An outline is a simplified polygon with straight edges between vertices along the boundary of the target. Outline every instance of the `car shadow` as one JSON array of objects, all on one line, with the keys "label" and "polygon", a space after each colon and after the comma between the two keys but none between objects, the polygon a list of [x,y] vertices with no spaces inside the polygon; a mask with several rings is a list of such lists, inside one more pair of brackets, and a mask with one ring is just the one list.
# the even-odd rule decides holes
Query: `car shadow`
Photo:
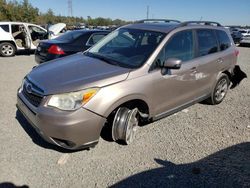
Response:
[{"label": "car shadow", "polygon": [[17,186],[10,182],[2,182],[4,183],[0,183],[0,188],[28,188],[30,187],[26,185],[18,186]]},{"label": "car shadow", "polygon": [[236,65],[233,72],[234,73],[231,79],[232,83],[231,87],[229,88],[232,89],[233,89],[240,84],[240,83],[243,79],[247,78],[247,74],[241,70],[240,66],[238,65]]},{"label": "car shadow", "polygon": [[121,181],[111,186],[112,188],[129,187],[186,187],[184,188],[193,187],[250,187],[250,142],[246,142],[224,149],[195,162],[186,164],[175,164],[169,161],[159,160],[161,159],[155,159],[155,162],[163,166],[162,167],[146,171],[136,174]]},{"label": "car shadow", "polygon": [[88,150],[89,150],[88,148],[84,149],[76,150],[68,150],[57,146],[49,143],[44,140],[36,131],[30,124],[18,109],[17,109],[16,113],[16,117],[15,117],[21,126],[24,130],[30,137],[35,144],[46,149],[54,150],[59,152],[62,153],[74,153],[79,151]]},{"label": "car shadow", "polygon": [[24,50],[16,52],[16,56],[27,56],[34,55],[35,51],[36,50]]}]

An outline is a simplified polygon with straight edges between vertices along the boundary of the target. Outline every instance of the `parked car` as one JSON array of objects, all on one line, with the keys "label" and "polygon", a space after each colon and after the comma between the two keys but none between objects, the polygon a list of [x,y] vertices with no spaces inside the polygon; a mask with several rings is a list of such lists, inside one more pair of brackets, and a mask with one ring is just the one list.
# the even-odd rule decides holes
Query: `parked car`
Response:
[{"label": "parked car", "polygon": [[62,57],[86,50],[105,36],[109,33],[108,31],[94,30],[77,30],[75,31],[69,31],[52,40],[48,40],[42,41],[39,44],[35,53],[35,59],[37,63],[41,63],[61,57]]},{"label": "parked car", "polygon": [[232,30],[231,35],[235,44],[239,44],[242,39],[243,35],[242,36],[241,32],[237,31],[233,31]]},{"label": "parked car", "polygon": [[250,46],[250,34],[243,36],[240,42],[240,45],[243,46]]},{"label": "parked car", "polygon": [[[50,28],[48,34],[47,30],[37,25],[29,23],[17,22],[0,22],[0,55],[6,57],[13,56],[15,55],[17,51],[26,50],[35,50],[40,40],[48,39],[50,37],[50,33],[55,37],[60,32],[62,28],[60,28],[63,24],[56,25],[52,28]],[[65,28],[65,23],[64,26]]]},{"label": "parked car", "polygon": [[48,30],[49,35],[48,39],[54,39],[63,34],[66,32],[66,24],[64,23],[56,23],[58,24],[51,25],[49,26],[47,30]]},{"label": "parked car", "polygon": [[231,27],[229,28],[228,28],[232,37],[235,44],[239,44],[243,36],[241,33],[238,28],[235,28]]},{"label": "parked car", "polygon": [[180,23],[175,21],[166,21],[166,23],[157,23],[139,22],[121,27],[110,34],[87,51],[70,56],[37,66],[25,77],[17,95],[17,107],[29,121],[34,128],[46,141],[64,148],[72,150],[92,146],[98,143],[101,132],[110,134],[114,141],[121,141],[127,144],[132,143],[138,125],[165,117],[196,103],[205,100],[209,103],[215,105],[222,102],[227,93],[239,51],[237,50],[228,30],[213,22],[197,22],[193,21]]},{"label": "parked car", "polygon": [[243,29],[239,30],[239,33],[240,31],[243,36],[250,35],[250,29]]}]

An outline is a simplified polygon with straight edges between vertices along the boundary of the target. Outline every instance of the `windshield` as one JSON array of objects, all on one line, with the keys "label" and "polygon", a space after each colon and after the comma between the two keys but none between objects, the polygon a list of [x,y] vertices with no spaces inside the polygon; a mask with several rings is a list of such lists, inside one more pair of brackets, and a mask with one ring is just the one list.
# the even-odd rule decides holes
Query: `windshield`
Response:
[{"label": "windshield", "polygon": [[83,34],[83,32],[73,31],[69,31],[57,37],[56,40],[63,41],[72,41],[74,40]]},{"label": "windshield", "polygon": [[244,33],[248,33],[246,31],[242,30],[239,32]]},{"label": "windshield", "polygon": [[113,32],[97,44],[87,52],[84,54],[94,57],[104,59],[107,61],[120,66],[130,68],[137,68],[143,65],[162,40],[166,34],[158,32],[133,29],[129,29],[123,28]]}]

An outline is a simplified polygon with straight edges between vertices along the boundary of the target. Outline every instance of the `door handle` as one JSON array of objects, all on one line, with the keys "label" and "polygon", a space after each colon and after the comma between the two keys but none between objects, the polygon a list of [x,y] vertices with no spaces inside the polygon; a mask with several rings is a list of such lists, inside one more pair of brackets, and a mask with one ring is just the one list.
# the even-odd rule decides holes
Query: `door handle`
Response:
[{"label": "door handle", "polygon": [[223,63],[223,59],[221,58],[219,58],[219,60],[218,58],[216,62],[219,63]]},{"label": "door handle", "polygon": [[195,67],[193,67],[189,70],[193,73],[197,73],[197,68]]}]

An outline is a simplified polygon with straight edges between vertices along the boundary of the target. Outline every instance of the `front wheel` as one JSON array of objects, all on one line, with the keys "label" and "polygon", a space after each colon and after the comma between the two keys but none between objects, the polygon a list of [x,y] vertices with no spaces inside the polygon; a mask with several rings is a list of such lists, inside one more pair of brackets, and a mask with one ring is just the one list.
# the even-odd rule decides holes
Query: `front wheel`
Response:
[{"label": "front wheel", "polygon": [[222,74],[220,78],[218,80],[216,84],[215,88],[214,88],[210,98],[206,101],[209,103],[213,105],[215,105],[221,103],[225,97],[227,93],[229,86],[229,82],[230,84],[228,76],[226,74]]},{"label": "front wheel", "polygon": [[112,139],[115,141],[121,141],[125,143],[127,145],[132,143],[134,139],[136,131],[137,131],[139,119],[138,114],[138,109],[136,108],[132,109],[132,110],[125,107],[120,107],[117,111],[114,118],[112,128]]},{"label": "front wheel", "polygon": [[10,43],[6,42],[2,43],[0,45],[0,54],[5,57],[7,57],[14,56],[16,52],[16,49],[14,45]]}]

